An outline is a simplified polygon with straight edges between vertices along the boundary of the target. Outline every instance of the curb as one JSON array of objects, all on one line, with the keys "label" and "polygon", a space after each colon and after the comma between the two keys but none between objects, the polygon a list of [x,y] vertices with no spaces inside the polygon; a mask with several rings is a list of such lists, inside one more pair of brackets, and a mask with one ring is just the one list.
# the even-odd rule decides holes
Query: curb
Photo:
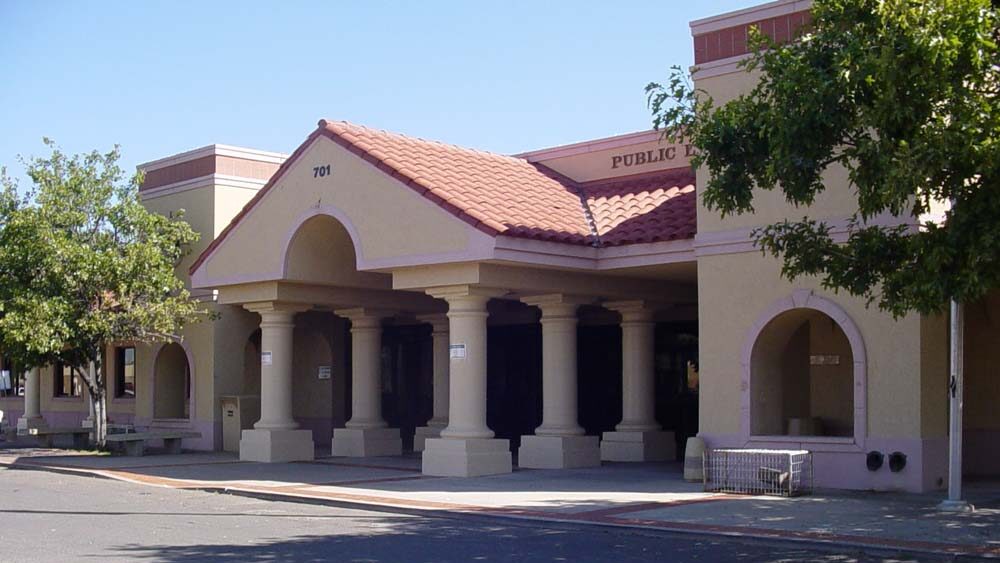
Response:
[{"label": "curb", "polygon": [[145,486],[159,486],[182,490],[192,490],[217,494],[224,494],[268,501],[276,501],[417,516],[454,519],[472,519],[490,521],[542,522],[564,528],[585,525],[611,529],[630,530],[656,534],[675,534],[705,538],[725,538],[733,540],[748,540],[770,544],[810,545],[823,549],[846,547],[862,550],[869,554],[890,555],[929,555],[950,557],[954,560],[1000,560],[1000,549],[984,551],[976,546],[959,544],[944,544],[924,547],[893,543],[891,539],[873,538],[871,542],[833,536],[827,537],[803,537],[779,530],[740,529],[713,529],[706,525],[679,523],[664,521],[630,521],[624,518],[575,518],[524,511],[507,511],[485,508],[477,510],[466,509],[420,508],[344,499],[323,498],[309,495],[262,491],[224,485],[214,486],[175,486],[151,483],[142,479],[129,479],[127,471],[95,469],[0,461],[0,466],[18,470],[43,471],[60,474],[134,483]]}]

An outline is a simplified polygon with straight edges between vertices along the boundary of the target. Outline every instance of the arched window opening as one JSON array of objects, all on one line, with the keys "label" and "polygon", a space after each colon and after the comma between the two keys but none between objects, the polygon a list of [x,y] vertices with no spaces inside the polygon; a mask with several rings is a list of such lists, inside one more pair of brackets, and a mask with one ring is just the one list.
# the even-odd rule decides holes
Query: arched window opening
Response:
[{"label": "arched window opening", "polygon": [[754,343],[750,364],[751,410],[751,434],[759,436],[824,436],[847,437],[854,436],[855,407],[854,402],[855,370],[851,344],[843,329],[833,318],[818,310],[798,307],[779,314],[764,326]]},{"label": "arched window opening", "polygon": [[191,387],[190,368],[187,356],[183,348],[178,343],[168,343],[158,352],[155,364],[154,380],[155,390],[154,417],[161,419],[185,419],[190,417],[190,397]]}]

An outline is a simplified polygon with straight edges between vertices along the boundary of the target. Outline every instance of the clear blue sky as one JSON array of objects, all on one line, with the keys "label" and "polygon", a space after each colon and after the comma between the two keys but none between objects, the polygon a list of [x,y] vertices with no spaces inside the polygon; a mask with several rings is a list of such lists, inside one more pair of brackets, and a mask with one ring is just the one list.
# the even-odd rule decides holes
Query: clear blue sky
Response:
[{"label": "clear blue sky", "polygon": [[23,176],[15,155],[45,154],[41,136],[51,137],[70,153],[122,144],[126,167],[215,142],[291,153],[324,116],[496,152],[511,153],[645,129],[651,124],[642,89],[650,81],[666,78],[670,65],[690,66],[694,60],[688,21],[761,3],[755,0],[458,2],[299,2],[148,1],[96,2],[0,0],[0,161],[16,176]]}]

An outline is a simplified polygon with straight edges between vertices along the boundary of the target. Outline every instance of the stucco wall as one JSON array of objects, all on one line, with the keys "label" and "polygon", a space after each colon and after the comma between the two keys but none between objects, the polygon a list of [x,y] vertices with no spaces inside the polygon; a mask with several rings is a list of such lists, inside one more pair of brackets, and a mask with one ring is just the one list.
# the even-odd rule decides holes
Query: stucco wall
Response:
[{"label": "stucco wall", "polygon": [[[482,235],[453,216],[327,138],[321,137],[314,141],[257,205],[202,266],[205,278],[219,280],[277,279],[283,270],[282,259],[287,242],[303,220],[316,208],[331,208],[342,214],[341,219],[360,247],[359,260],[375,261],[399,257],[464,251],[469,244],[471,236]],[[331,166],[331,174],[324,177],[314,177],[314,167]]]},{"label": "stucco wall", "polygon": [[[809,208],[796,208],[788,203],[780,189],[770,190],[757,190],[753,199],[754,214],[728,216],[724,220],[718,212],[706,208],[702,198],[698,197],[698,234],[714,231],[744,229],[787,219],[797,220],[807,216],[818,219],[844,219],[856,210],[856,201],[853,191],[849,187],[846,171],[840,167],[832,167],[823,177],[827,187]],[[760,73],[740,72],[696,80],[696,87],[705,91],[717,106],[721,105],[752,89]],[[699,195],[704,193],[709,175],[706,167],[697,173],[697,187]]]},{"label": "stucco wall", "polygon": [[[792,282],[780,278],[780,265],[777,260],[752,252],[748,253],[700,257],[699,262],[699,301],[701,380],[702,388],[701,429],[706,432],[735,434],[740,432],[740,374],[742,348],[755,321],[775,301],[788,297],[797,289],[809,289],[832,300],[844,309],[861,331],[867,352],[868,370],[869,432],[870,436],[920,436],[921,393],[920,318],[916,314],[897,320],[873,308],[867,308],[863,301],[823,290],[816,280],[805,279]],[[741,283],[738,291],[734,291],[732,280],[735,272],[739,273]]]}]

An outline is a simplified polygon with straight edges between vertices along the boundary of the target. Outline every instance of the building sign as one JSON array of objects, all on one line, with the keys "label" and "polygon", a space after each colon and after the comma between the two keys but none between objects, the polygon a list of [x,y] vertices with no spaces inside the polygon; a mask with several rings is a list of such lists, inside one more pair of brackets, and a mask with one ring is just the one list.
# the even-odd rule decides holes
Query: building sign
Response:
[{"label": "building sign", "polygon": [[467,356],[465,343],[457,343],[449,345],[449,353],[451,359],[465,359]]},{"label": "building sign", "polygon": [[261,366],[272,366],[272,351],[265,351],[261,353]]},{"label": "building sign", "polygon": [[623,154],[611,155],[611,169],[626,168],[662,162],[674,161],[678,156],[678,153],[682,153],[683,157],[688,158],[694,155],[694,149],[692,145],[675,145],[642,151]]},{"label": "building sign", "polygon": [[319,366],[318,371],[318,379],[323,380],[327,380],[331,379],[331,366],[326,365],[324,366]]},{"label": "building sign", "polygon": [[840,355],[810,355],[810,365],[822,366],[825,365],[840,365]]}]

